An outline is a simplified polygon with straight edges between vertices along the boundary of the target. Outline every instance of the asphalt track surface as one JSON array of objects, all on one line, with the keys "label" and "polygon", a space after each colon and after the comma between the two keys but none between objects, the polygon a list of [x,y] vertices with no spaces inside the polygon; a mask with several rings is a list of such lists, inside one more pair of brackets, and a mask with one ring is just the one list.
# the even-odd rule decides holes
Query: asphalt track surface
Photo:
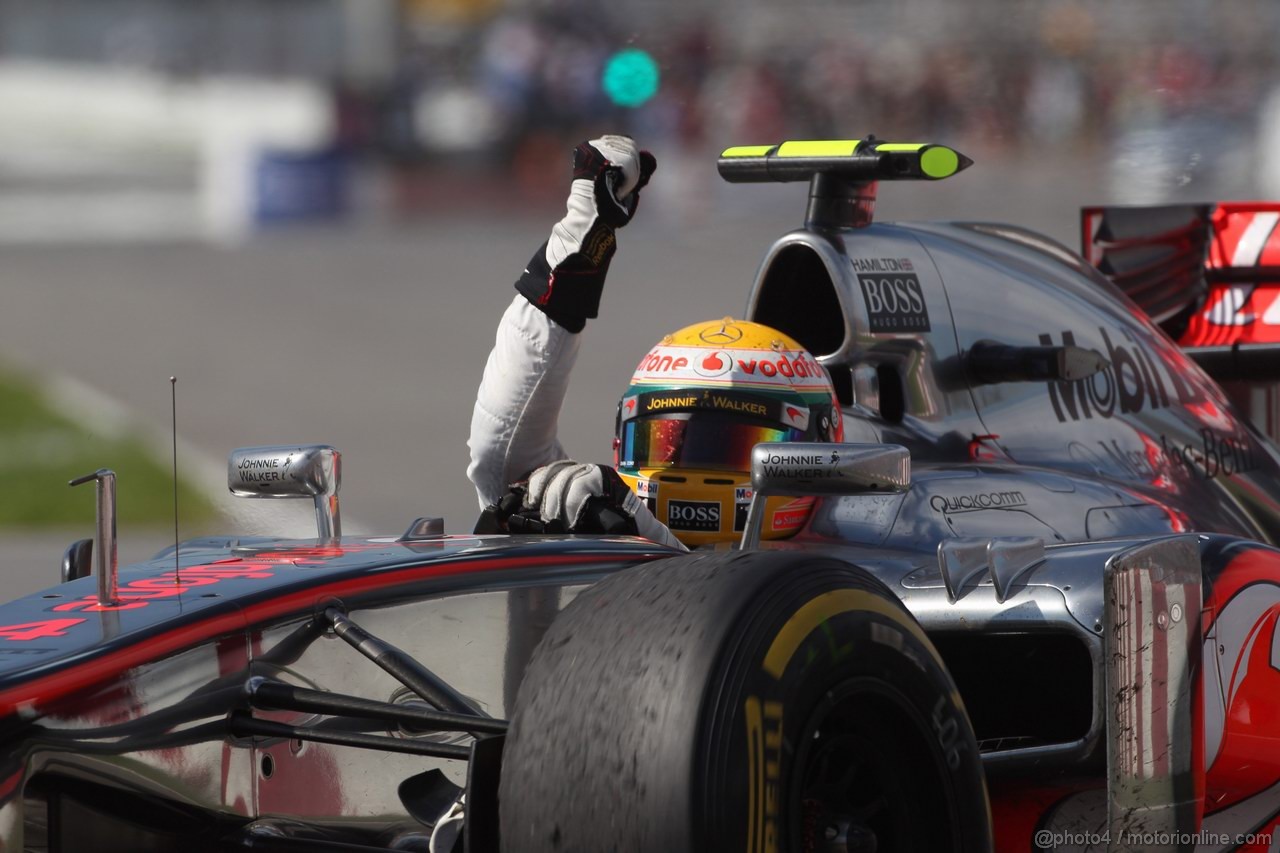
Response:
[{"label": "asphalt track surface", "polygon": [[[276,233],[236,249],[184,244],[4,248],[0,309],[0,360],[42,377],[67,376],[117,402],[158,437],[169,434],[169,375],[177,375],[181,467],[209,482],[232,447],[297,442],[330,442],[344,454],[342,505],[345,533],[401,533],[416,516],[443,515],[448,531],[469,532],[479,509],[465,473],[471,405],[498,318],[513,294],[511,284],[560,213],[557,204],[516,216],[435,216],[414,223]],[[803,222],[805,187],[717,186],[716,207],[736,213],[715,218],[695,215],[651,187],[636,222],[622,232],[599,318],[586,327],[584,349],[560,423],[563,444],[580,460],[609,462],[615,407],[637,361],[662,335],[694,321],[742,313],[759,261],[772,240]],[[973,170],[939,185],[881,185],[878,218],[969,219],[1026,223],[1074,247],[1079,205],[1103,201],[1088,182],[1041,175],[1000,182]],[[88,518],[75,536],[0,536],[6,598],[52,584],[62,544],[93,529]],[[309,504],[242,500],[228,532],[305,534],[314,529]],[[164,533],[121,531],[121,555],[133,560],[164,540]]]}]

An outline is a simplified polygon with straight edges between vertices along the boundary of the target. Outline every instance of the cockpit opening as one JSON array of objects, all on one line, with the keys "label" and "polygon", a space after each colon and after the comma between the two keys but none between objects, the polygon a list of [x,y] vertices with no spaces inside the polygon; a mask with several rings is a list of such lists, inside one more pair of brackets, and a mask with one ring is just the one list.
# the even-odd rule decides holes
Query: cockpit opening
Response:
[{"label": "cockpit opening", "polygon": [[784,247],[773,259],[759,287],[752,320],[775,328],[793,337],[815,356],[819,357],[837,352],[843,342],[845,333],[844,313],[829,271],[820,256],[811,247],[801,244]]}]

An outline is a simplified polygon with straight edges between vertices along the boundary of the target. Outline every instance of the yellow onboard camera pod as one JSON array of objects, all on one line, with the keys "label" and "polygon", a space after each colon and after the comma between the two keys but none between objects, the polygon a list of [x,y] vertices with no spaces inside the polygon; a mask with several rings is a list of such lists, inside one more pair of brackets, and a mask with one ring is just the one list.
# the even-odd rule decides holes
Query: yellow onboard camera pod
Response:
[{"label": "yellow onboard camera pod", "polygon": [[972,165],[972,160],[947,146],[931,143],[886,143],[870,136],[862,140],[811,140],[787,141],[779,144],[729,147],[721,153],[717,165],[720,175],[728,182],[743,183],[810,181],[810,200],[805,222],[808,227],[862,227],[871,224],[876,196],[876,183],[883,180],[942,180]]},{"label": "yellow onboard camera pod", "polygon": [[807,180],[818,174],[834,175],[849,181],[861,182],[885,180],[937,180],[946,178],[972,165],[972,160],[946,146],[930,143],[888,143],[869,137],[865,140],[788,141],[776,145],[731,147],[723,151],[718,161],[718,169],[722,177],[729,182],[781,182]]}]

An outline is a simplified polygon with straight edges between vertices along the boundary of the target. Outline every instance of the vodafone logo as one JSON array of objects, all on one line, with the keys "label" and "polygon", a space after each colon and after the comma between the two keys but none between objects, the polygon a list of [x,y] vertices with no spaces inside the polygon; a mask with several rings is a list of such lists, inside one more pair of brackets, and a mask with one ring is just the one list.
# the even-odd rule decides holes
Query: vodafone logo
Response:
[{"label": "vodafone logo", "polygon": [[716,348],[689,346],[661,345],[652,349],[638,364],[632,380],[635,384],[668,384],[673,381],[686,380],[711,387],[724,384],[741,383],[758,387],[828,388],[825,369],[811,356],[801,351],[786,351]]},{"label": "vodafone logo", "polygon": [[826,377],[823,369],[815,360],[806,353],[801,353],[790,359],[784,354],[776,358],[738,359],[739,370],[748,375],[759,375],[766,377],[780,376],[789,379],[797,378],[804,379]]},{"label": "vodafone logo", "polygon": [[681,371],[689,366],[689,358],[685,355],[659,348],[650,352],[640,363],[637,367],[637,374],[644,373],[668,373]]},{"label": "vodafone logo", "polygon": [[733,370],[734,364],[732,357],[726,352],[717,350],[695,359],[693,363],[693,369],[698,375],[709,378],[720,377]]}]

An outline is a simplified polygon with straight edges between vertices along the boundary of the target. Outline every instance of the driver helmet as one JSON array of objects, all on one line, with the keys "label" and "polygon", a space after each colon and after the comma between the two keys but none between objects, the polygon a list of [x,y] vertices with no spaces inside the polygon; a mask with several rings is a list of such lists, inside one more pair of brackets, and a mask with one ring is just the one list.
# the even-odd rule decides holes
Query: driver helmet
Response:
[{"label": "driver helmet", "polygon": [[[757,443],[787,441],[841,441],[842,425],[839,405],[827,370],[793,338],[762,324],[725,318],[691,325],[663,338],[640,362],[619,405],[615,441],[615,464],[622,478],[679,540],[689,546],[740,540],[753,494],[750,481],[751,451]],[[806,524],[815,501],[812,497],[768,497],[760,537],[770,540],[794,535]]]}]

